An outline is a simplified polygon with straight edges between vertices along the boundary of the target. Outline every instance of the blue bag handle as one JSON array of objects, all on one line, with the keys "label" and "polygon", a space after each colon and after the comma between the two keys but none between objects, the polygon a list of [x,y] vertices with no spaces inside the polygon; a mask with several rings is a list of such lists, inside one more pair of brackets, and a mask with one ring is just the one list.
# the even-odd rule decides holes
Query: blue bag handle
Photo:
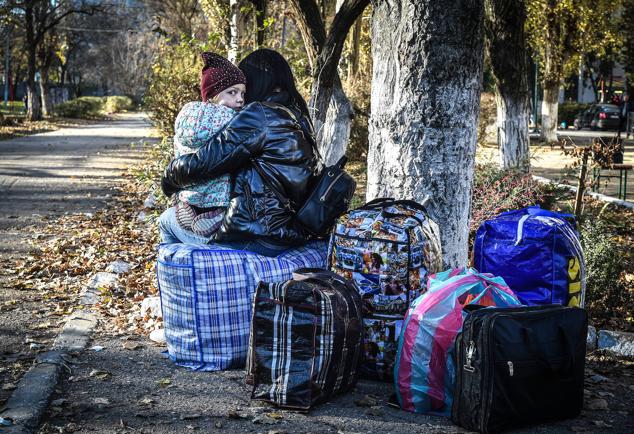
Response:
[{"label": "blue bag handle", "polygon": [[510,215],[523,214],[527,214],[531,216],[540,216],[553,217],[562,219],[566,220],[570,219],[574,221],[576,217],[572,214],[568,214],[560,213],[553,211],[543,209],[538,205],[534,205],[522,209],[509,211],[499,214],[498,217]]}]

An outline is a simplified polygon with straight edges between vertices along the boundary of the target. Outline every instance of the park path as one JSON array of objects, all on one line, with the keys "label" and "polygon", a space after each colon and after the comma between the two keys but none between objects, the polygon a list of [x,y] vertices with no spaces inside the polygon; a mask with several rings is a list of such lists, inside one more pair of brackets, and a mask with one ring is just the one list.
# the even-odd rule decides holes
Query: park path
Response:
[{"label": "park path", "polygon": [[151,125],[146,115],[141,113],[118,115],[115,119],[91,122],[86,125],[8,140],[0,141],[0,381],[0,408],[11,392],[11,384],[15,384],[37,353],[37,348],[31,348],[30,340],[46,346],[56,334],[58,322],[48,316],[38,291],[17,291],[6,286],[7,278],[15,273],[11,264],[24,257],[31,248],[29,243],[47,223],[47,219],[67,213],[92,212],[104,206],[111,197],[113,187],[120,181],[125,169],[142,158],[143,151],[139,143],[150,139]]}]

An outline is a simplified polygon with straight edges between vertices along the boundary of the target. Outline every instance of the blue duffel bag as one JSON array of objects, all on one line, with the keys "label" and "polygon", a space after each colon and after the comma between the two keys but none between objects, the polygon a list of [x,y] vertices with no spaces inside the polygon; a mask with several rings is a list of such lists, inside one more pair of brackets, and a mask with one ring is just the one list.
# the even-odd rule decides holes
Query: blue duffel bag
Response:
[{"label": "blue duffel bag", "polygon": [[244,367],[247,354],[254,292],[260,281],[275,282],[290,280],[296,268],[325,268],[327,247],[324,241],[315,241],[304,246],[290,249],[275,257],[270,258],[246,251],[236,250],[209,245],[183,244],[163,244],[158,247],[157,273],[167,348],[170,359],[178,365],[196,370],[213,371]]},{"label": "blue duffel bag", "polygon": [[581,244],[575,226],[574,216],[550,211],[535,206],[503,213],[492,219],[482,223],[477,232],[474,247],[474,266],[482,273],[490,273],[503,278],[522,302],[527,305],[557,304],[583,307],[584,302],[586,270]]}]

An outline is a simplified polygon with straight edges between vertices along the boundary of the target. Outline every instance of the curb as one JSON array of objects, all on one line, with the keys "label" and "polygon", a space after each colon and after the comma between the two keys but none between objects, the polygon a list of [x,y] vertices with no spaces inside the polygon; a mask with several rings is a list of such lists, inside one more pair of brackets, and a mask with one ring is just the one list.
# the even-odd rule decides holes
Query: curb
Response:
[{"label": "curb", "polygon": [[[634,202],[619,199],[599,193],[586,190],[583,194],[599,200],[634,210]],[[562,184],[550,179],[536,175],[532,175],[533,179],[543,184],[554,184],[560,188],[564,188],[576,193],[577,191],[577,187],[570,185]]]},{"label": "curb", "polygon": [[69,369],[65,362],[68,355],[80,352],[87,346],[98,321],[96,313],[92,311],[92,306],[99,301],[99,288],[103,282],[97,275],[110,274],[112,273],[97,273],[90,282],[80,298],[80,304],[85,306],[68,316],[67,321],[62,330],[53,343],[51,350],[40,354],[36,358],[33,365],[20,380],[17,387],[0,412],[0,417],[11,420],[13,425],[0,427],[0,432],[9,434],[25,434],[34,432],[39,426],[40,421],[46,410],[60,378],[63,369]]},{"label": "curb", "polygon": [[596,330],[596,328],[592,326],[588,326],[588,332],[586,344],[587,352],[591,352],[597,350],[605,351],[616,356],[630,358],[634,358],[634,333],[623,332],[607,330]]}]

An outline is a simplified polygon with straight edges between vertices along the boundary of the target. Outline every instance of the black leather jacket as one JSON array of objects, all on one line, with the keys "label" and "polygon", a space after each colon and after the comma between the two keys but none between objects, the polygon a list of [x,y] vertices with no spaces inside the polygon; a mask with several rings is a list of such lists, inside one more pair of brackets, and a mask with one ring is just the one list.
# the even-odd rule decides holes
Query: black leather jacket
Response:
[{"label": "black leather jacket", "polygon": [[269,184],[295,204],[301,205],[307,197],[309,184],[317,171],[318,159],[313,150],[314,140],[312,125],[299,111],[280,104],[286,97],[283,93],[274,95],[263,102],[255,102],[248,105],[234,117],[220,134],[193,154],[187,154],[172,160],[165,171],[162,182],[163,191],[168,196],[185,187],[228,173],[233,174],[231,201],[220,229],[215,234],[213,239],[217,241],[243,240],[264,237],[291,244],[304,243],[310,236],[291,219],[291,215],[265,183],[253,166],[253,159],[257,161],[269,180]]}]

